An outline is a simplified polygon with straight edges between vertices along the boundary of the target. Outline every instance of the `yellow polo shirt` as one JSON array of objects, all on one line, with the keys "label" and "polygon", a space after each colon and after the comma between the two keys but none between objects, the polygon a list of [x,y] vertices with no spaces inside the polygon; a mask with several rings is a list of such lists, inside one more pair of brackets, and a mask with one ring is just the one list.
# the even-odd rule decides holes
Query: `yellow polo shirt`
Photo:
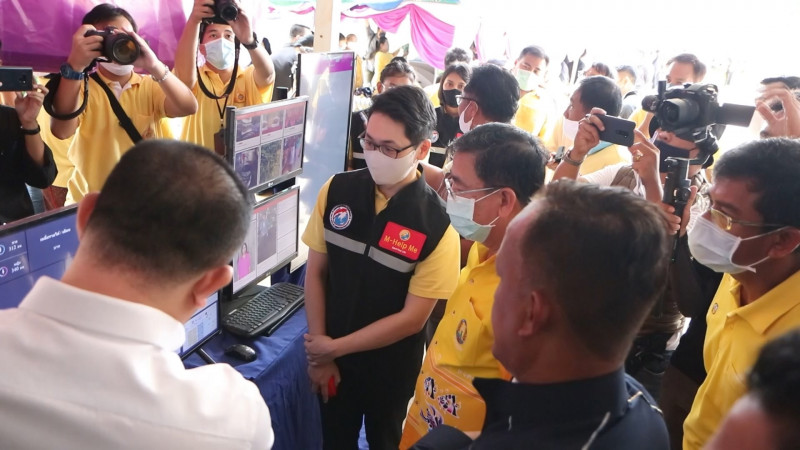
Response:
[{"label": "yellow polo shirt", "polygon": [[628,148],[613,144],[597,152],[587,156],[580,168],[581,175],[595,172],[605,167],[621,163],[631,163],[631,156]]},{"label": "yellow polo shirt", "polygon": [[488,256],[490,250],[479,242],[471,247],[466,266],[461,271],[456,289],[447,302],[445,314],[438,326],[426,355],[416,383],[414,398],[407,416],[400,445],[401,449],[407,449],[434,427],[443,424],[465,431],[480,431],[483,426],[486,411],[484,401],[472,384],[474,377],[511,379],[510,374],[492,354],[494,335],[491,318],[494,294],[500,280],[495,267],[496,255]]},{"label": "yellow polo shirt", "polygon": [[[419,297],[437,299],[448,298],[456,287],[460,260],[460,237],[452,226],[448,227],[437,246],[425,260],[419,262],[410,281],[408,292]],[[311,249],[322,254],[327,253],[324,235],[324,216],[329,188],[332,177],[323,186],[320,191],[315,206],[301,240]],[[375,193],[375,213],[379,213],[387,207],[389,199],[376,188]],[[422,175],[417,171],[417,177]]]},{"label": "yellow polo shirt", "polygon": [[[214,134],[220,130],[221,126],[219,107],[224,111],[225,105],[225,99],[215,100],[205,95],[201,89],[198,81],[192,89],[198,103],[198,108],[196,114],[185,117],[181,134],[181,140],[194,143],[214,151]],[[238,71],[234,88],[228,99],[227,106],[234,106],[238,108],[262,104],[270,102],[272,95],[274,83],[260,90],[257,86],[254,79],[255,67],[251,65]],[[213,93],[217,95],[223,94],[228,83],[223,83],[218,74],[209,69],[204,65],[200,70],[200,75],[206,87]]]},{"label": "yellow polo shirt", "polygon": [[[111,107],[106,92],[91,79],[89,85],[89,97],[86,109],[79,117],[80,125],[69,148],[68,157],[76,168],[68,182],[67,204],[79,201],[89,192],[100,190],[109,174],[121,157],[125,153],[133,146],[133,142],[121,126]],[[120,104],[144,139],[155,137],[161,119],[165,117],[164,104],[165,96],[158,84],[150,77],[133,73],[129,82],[130,86],[123,91],[118,99]],[[98,73],[110,88],[114,83]]]},{"label": "yellow polo shirt", "polygon": [[698,391],[690,412],[684,424],[683,448],[687,450],[700,449],[706,444],[736,400],[746,392],[746,375],[754,363],[762,346],[769,341],[800,326],[800,270],[758,299],[745,306],[740,306],[740,283],[727,273],[723,278],[706,316],[708,326],[704,346],[704,362],[708,375]]},{"label": "yellow polo shirt", "polygon": [[37,117],[37,121],[41,130],[41,137],[43,141],[52,151],[53,156],[58,172],[51,186],[66,188],[69,180],[74,170],[74,166],[68,157],[68,151],[74,137],[67,138],[62,140],[55,137],[52,133],[50,126],[50,117],[42,107]]},{"label": "yellow polo shirt", "polygon": [[391,61],[395,57],[392,53],[379,51],[375,55],[374,60],[374,64],[375,70],[372,81],[372,86],[376,87],[380,81],[380,77],[383,70]]},{"label": "yellow polo shirt", "polygon": [[553,111],[553,107],[552,102],[539,96],[534,92],[529,92],[520,99],[518,109],[515,116],[512,121],[512,124],[544,140],[548,135],[549,131],[548,127],[553,127],[549,122]]}]

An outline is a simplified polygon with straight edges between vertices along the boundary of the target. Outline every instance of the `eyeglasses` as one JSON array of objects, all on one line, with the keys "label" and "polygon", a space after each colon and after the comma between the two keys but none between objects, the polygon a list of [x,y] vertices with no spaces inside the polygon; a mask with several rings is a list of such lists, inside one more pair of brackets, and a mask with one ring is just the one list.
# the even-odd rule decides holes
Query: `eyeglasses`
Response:
[{"label": "eyeglasses", "polygon": [[478,102],[476,99],[464,96],[465,95],[457,95],[456,98],[456,102],[459,107],[463,101],[472,101],[478,104]]},{"label": "eyeglasses", "polygon": [[359,137],[359,142],[363,150],[370,151],[378,150],[379,151],[386,156],[395,159],[399,158],[399,154],[408,149],[418,144],[411,144],[405,147],[398,149],[385,145],[377,145],[373,142],[365,137],[363,132]]},{"label": "eyeglasses", "polygon": [[708,211],[711,217],[711,220],[714,224],[727,231],[731,230],[734,223],[742,226],[753,227],[780,228],[785,225],[762,223],[752,222],[735,219],[720,211],[710,206],[709,205]]},{"label": "eyeglasses", "polygon": [[448,195],[452,195],[461,197],[466,194],[477,192],[481,192],[491,190],[496,190],[501,189],[496,187],[490,187],[457,191],[452,188],[452,181],[447,175],[444,180],[446,190]]}]

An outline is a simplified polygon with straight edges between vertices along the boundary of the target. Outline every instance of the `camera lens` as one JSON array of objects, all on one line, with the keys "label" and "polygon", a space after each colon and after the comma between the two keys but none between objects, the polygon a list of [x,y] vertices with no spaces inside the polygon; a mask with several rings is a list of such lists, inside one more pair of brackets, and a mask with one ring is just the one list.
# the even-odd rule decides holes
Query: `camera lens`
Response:
[{"label": "camera lens", "polygon": [[132,64],[140,56],[140,49],[138,43],[130,36],[126,34],[116,34],[108,37],[107,36],[110,60],[122,65],[127,65]]},{"label": "camera lens", "polygon": [[665,124],[671,127],[675,127],[692,123],[699,116],[699,105],[694,101],[686,99],[673,99],[669,100],[665,100],[661,106],[659,113],[659,118],[662,124]]},{"label": "camera lens", "polygon": [[229,22],[237,19],[239,11],[238,7],[230,0],[216,0],[216,11],[218,16],[224,20]]}]

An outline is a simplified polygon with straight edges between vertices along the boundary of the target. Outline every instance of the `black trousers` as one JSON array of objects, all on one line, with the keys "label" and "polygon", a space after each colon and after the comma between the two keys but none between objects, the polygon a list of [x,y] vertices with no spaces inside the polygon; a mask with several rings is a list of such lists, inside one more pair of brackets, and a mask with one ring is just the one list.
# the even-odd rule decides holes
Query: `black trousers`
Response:
[{"label": "black trousers", "polygon": [[406,416],[409,400],[413,395],[415,382],[421,365],[421,358],[417,361],[396,361],[396,370],[389,372],[382,370],[371,370],[368,365],[338,365],[342,379],[337,389],[337,395],[331,398],[325,404],[319,396],[323,433],[323,449],[328,450],[358,450],[358,440],[363,419],[370,450],[398,450],[402,431],[402,423]]}]

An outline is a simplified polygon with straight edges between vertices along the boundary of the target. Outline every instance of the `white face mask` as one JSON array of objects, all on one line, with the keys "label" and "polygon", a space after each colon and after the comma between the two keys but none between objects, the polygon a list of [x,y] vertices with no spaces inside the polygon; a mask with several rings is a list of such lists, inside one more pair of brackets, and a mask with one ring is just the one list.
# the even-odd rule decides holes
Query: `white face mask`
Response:
[{"label": "white face mask", "polygon": [[227,70],[233,66],[235,59],[235,47],[233,42],[223,38],[220,38],[204,44],[206,53],[205,58],[208,63],[220,70]]},{"label": "white face mask", "polygon": [[467,133],[471,130],[474,117],[468,121],[465,120],[465,117],[467,110],[474,102],[470,101],[470,103],[459,116],[459,125],[462,133]]},{"label": "white face mask", "polygon": [[457,196],[448,190],[446,206],[446,211],[450,217],[451,225],[460,235],[469,240],[482,243],[487,239],[499,216],[486,225],[478,224],[473,220],[475,203],[488,197],[499,191],[499,189],[495,189],[494,191],[478,199]]},{"label": "white face mask", "polygon": [[390,186],[398,183],[406,178],[417,165],[416,156],[416,150],[412,151],[407,155],[403,157],[395,159],[385,155],[376,149],[369,151],[364,151],[364,157],[370,174],[377,185],[383,185]]},{"label": "white face mask", "polygon": [[733,255],[739,247],[741,242],[756,239],[773,233],[782,230],[782,228],[747,238],[741,238],[727,232],[705,217],[699,217],[693,228],[688,233],[688,243],[691,254],[697,261],[715,271],[720,273],[737,274],[747,271],[756,272],[755,266],[769,259],[769,255],[747,266],[735,264],[732,260]]},{"label": "white face mask", "polygon": [[569,141],[574,142],[576,136],[579,128],[579,123],[580,122],[564,118],[563,120],[562,133],[563,137]]},{"label": "white face mask", "polygon": [[109,72],[115,75],[120,76],[129,75],[133,71],[134,67],[133,65],[120,65],[115,63],[107,62],[98,62],[99,65]]},{"label": "white face mask", "polygon": [[516,72],[515,77],[518,83],[521,90],[526,91],[532,91],[538,87],[539,81],[539,77],[531,71],[526,70],[518,68]]}]

